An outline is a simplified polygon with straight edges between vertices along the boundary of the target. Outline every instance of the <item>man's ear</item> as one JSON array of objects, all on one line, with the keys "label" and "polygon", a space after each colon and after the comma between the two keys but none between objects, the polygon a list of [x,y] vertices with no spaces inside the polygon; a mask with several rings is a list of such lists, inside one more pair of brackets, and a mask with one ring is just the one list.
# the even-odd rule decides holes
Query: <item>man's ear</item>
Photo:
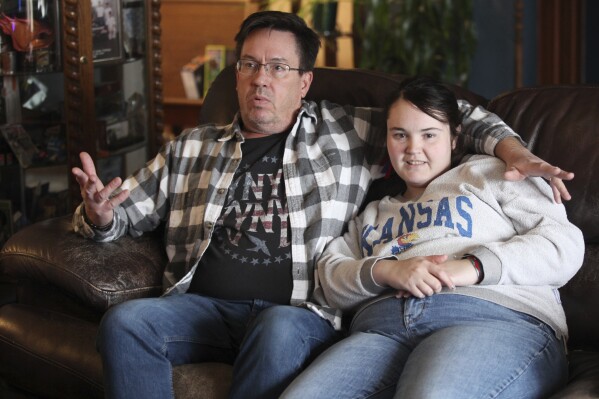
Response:
[{"label": "man's ear", "polygon": [[309,72],[304,72],[301,76],[301,86],[302,84],[301,91],[301,95],[302,99],[307,95],[313,79],[313,72],[311,71],[307,71]]}]

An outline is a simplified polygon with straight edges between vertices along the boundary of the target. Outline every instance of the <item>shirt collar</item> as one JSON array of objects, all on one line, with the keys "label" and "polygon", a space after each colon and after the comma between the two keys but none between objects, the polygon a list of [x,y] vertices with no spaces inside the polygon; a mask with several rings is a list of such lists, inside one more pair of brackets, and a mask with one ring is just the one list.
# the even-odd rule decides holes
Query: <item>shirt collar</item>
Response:
[{"label": "shirt collar", "polygon": [[239,110],[235,115],[232,123],[224,127],[224,131],[222,136],[217,140],[221,142],[229,141],[233,139],[243,142],[244,140],[243,136],[241,132],[240,122],[240,115]]}]

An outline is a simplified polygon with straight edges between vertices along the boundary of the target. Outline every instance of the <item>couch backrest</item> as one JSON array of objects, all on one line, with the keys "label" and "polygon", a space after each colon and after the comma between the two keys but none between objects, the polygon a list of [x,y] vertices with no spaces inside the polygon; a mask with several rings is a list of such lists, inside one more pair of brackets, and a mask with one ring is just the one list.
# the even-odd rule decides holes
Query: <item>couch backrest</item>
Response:
[{"label": "couch backrest", "polygon": [[492,99],[487,108],[497,114],[526,140],[530,150],[545,160],[566,170],[575,172],[576,178],[566,184],[574,199],[565,204],[570,218],[584,233],[586,242],[599,243],[599,86],[554,86],[550,87],[528,88],[509,92]]},{"label": "couch backrest", "polygon": [[[575,180],[566,184],[574,198],[566,204],[570,219],[584,232],[586,246],[585,262],[581,270],[565,287],[560,290],[570,329],[570,348],[592,347],[599,351],[599,318],[595,309],[599,307],[599,87],[579,86],[542,87],[516,90],[497,97],[489,102],[484,98],[460,87],[449,86],[457,95],[473,104],[484,106],[497,114],[527,141],[531,151],[553,164],[576,173]],[[341,104],[379,107],[406,76],[359,70],[349,70],[329,68],[315,68],[313,84],[306,98],[313,100],[325,99]],[[233,66],[225,69],[213,83],[204,101],[200,117],[200,122],[229,123],[238,109],[238,105],[235,87],[235,70]]]},{"label": "couch backrest", "polygon": [[[314,78],[306,99],[318,101],[325,99],[343,105],[382,107],[387,98],[406,76],[402,75],[392,75],[378,72],[356,69],[316,68],[314,72]],[[210,122],[223,124],[230,122],[239,107],[235,87],[235,66],[229,66],[222,71],[212,84],[204,100],[200,116],[200,123]],[[458,86],[448,85],[454,92],[458,98],[465,99],[475,105],[486,105],[488,101],[484,98]]]},{"label": "couch backrest", "polygon": [[599,86],[586,86],[557,86],[519,89],[501,95],[490,101],[488,109],[497,114],[526,140],[531,151],[553,164],[575,173],[575,180],[566,183],[573,198],[565,204],[570,220],[582,230],[585,238],[586,250],[583,267],[571,281],[560,290],[570,329],[570,338],[569,347],[574,348],[593,348],[599,351],[599,318],[596,313],[599,306]]}]

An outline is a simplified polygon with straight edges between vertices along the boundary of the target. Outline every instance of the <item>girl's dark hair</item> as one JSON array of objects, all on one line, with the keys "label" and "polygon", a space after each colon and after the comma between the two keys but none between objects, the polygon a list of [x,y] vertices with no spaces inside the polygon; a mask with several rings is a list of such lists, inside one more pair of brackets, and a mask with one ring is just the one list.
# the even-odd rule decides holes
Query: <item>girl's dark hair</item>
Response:
[{"label": "girl's dark hair", "polygon": [[411,103],[424,113],[441,122],[449,125],[451,137],[458,137],[456,148],[454,151],[454,161],[458,161],[464,153],[459,133],[462,117],[458,105],[457,100],[453,92],[440,82],[428,77],[412,77],[401,82],[397,90],[393,92],[386,102],[385,109],[385,117],[388,119],[390,109],[399,99],[403,99]]},{"label": "girl's dark hair", "polygon": [[236,55],[238,60],[240,58],[243,44],[247,38],[253,31],[261,29],[270,29],[278,31],[289,32],[294,35],[299,53],[300,63],[299,68],[305,71],[312,71],[317,57],[320,46],[320,40],[318,35],[310,28],[306,24],[304,20],[295,14],[277,11],[260,11],[252,14],[245,19],[241,25],[240,29],[235,37],[236,45]]},{"label": "girl's dark hair", "polygon": [[453,136],[457,135],[462,118],[458,107],[457,100],[452,91],[439,82],[429,77],[412,77],[401,82],[398,88],[388,99],[385,106],[385,115],[388,119],[390,109],[396,101],[402,98],[416,106],[417,108],[431,117],[443,123],[447,123]]}]

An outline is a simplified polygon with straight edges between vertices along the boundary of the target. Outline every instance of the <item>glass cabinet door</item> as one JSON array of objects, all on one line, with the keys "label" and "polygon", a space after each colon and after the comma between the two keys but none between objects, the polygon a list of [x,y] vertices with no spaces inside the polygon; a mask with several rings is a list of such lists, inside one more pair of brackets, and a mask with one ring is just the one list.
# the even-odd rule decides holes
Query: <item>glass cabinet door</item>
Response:
[{"label": "glass cabinet door", "polygon": [[91,0],[92,26],[92,50],[94,83],[96,144],[96,160],[99,176],[104,183],[115,177],[129,175],[144,164],[148,157],[149,128],[148,109],[148,70],[146,60],[146,34],[145,23],[146,7],[142,0]]},{"label": "glass cabinet door", "polygon": [[[125,177],[140,167],[155,153],[162,128],[161,107],[160,28],[159,0],[63,0],[64,54],[66,105],[65,115],[68,139],[68,163],[73,166],[79,165],[78,153],[82,151],[88,152],[95,161],[98,175],[104,183],[117,176]],[[70,185],[72,198],[77,199],[80,191],[73,180]]]},{"label": "glass cabinet door", "polygon": [[[162,96],[160,54],[160,0],[0,0],[0,230],[8,223],[7,235],[30,223],[71,212],[80,201],[80,190],[69,169],[80,165],[79,155],[82,150],[88,152],[96,163],[98,174],[104,182],[116,176],[124,177],[143,165],[157,151],[162,130]],[[0,233],[0,246],[4,240]]]},{"label": "glass cabinet door", "polygon": [[14,232],[23,225],[67,212],[68,208],[66,168],[66,137],[63,113],[64,105],[59,0],[3,0],[0,5],[0,104],[0,220],[9,232]]}]

